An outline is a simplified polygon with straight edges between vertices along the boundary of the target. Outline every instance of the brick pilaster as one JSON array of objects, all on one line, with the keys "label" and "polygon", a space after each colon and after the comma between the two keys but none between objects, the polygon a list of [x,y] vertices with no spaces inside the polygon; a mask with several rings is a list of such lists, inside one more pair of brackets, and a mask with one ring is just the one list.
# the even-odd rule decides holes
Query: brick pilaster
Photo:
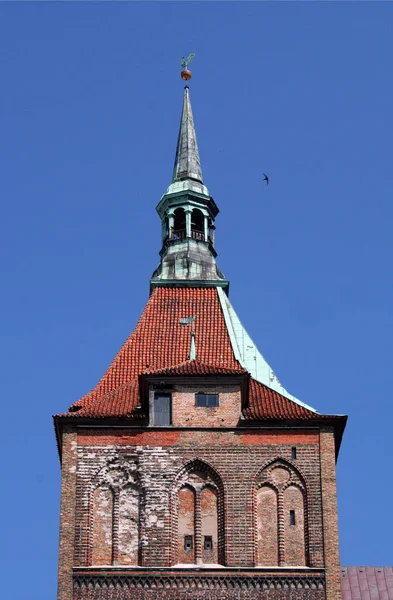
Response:
[{"label": "brick pilaster", "polygon": [[74,556],[75,520],[76,484],[77,456],[77,433],[75,427],[65,426],[62,435],[62,479],[61,490],[60,523],[59,558],[58,583],[58,600],[71,600],[73,596],[72,579],[72,572]]},{"label": "brick pilaster", "polygon": [[324,543],[324,551],[326,575],[326,600],[341,600],[340,564],[338,530],[338,522],[336,480],[335,448],[334,433],[333,428],[329,427],[321,428],[320,437],[320,452],[321,474],[322,502],[323,531]]}]

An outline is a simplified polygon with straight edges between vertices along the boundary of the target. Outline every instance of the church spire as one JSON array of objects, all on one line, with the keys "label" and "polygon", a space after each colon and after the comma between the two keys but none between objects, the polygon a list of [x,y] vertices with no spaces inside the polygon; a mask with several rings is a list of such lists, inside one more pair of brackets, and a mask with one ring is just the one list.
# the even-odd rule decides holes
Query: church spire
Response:
[{"label": "church spire", "polygon": [[[216,264],[215,237],[215,219],[219,210],[203,181],[188,85],[185,85],[183,103],[172,181],[156,208],[161,220],[162,241],[161,260],[151,279],[151,289],[158,286],[207,287],[221,287],[228,291],[228,282]],[[180,73],[183,80],[188,81],[191,77],[191,72],[186,68]],[[182,66],[188,67],[186,60]]]},{"label": "church spire", "polygon": [[183,107],[180,124],[173,174],[172,182],[181,181],[185,179],[192,179],[202,183],[202,173],[192,111],[188,84],[184,89],[184,94]]}]

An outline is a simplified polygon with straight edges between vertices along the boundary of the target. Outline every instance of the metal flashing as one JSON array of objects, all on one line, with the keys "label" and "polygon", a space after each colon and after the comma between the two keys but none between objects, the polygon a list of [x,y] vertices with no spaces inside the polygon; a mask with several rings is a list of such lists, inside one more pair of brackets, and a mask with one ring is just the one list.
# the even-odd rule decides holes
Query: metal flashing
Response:
[{"label": "metal flashing", "polygon": [[291,394],[282,386],[274,372],[270,366],[261,354],[242,324],[231,304],[227,296],[221,287],[217,287],[217,291],[235,358],[239,361],[242,367],[248,371],[255,380],[263,384],[301,406],[313,412],[318,413],[315,409],[302,402]]},{"label": "metal flashing", "polygon": [[193,280],[185,279],[187,280],[169,279],[160,279],[153,276],[150,280],[150,295],[155,287],[162,287],[177,288],[181,287],[194,288],[210,288],[215,287],[223,289],[225,294],[227,294],[229,289],[230,281],[225,279],[217,280]]}]

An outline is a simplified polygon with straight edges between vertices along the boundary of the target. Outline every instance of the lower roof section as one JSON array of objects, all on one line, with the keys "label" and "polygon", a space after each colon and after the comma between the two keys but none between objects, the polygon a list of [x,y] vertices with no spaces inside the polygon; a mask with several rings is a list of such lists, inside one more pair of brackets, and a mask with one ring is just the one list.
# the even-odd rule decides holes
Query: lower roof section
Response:
[{"label": "lower roof section", "polygon": [[[140,409],[140,382],[143,377],[153,373],[164,373],[165,377],[200,376],[207,377],[247,375],[247,401],[243,406],[242,420],[250,422],[287,420],[306,421],[314,420],[320,421],[331,417],[321,415],[286,392],[277,381],[271,381],[271,368],[264,361],[264,369],[253,368],[252,361],[246,355],[247,346],[252,344],[221,288],[211,287],[158,287],[153,290],[136,327],[117,354],[106,372],[93,390],[72,405],[64,416],[99,419],[108,418],[124,418],[141,422],[144,417]],[[262,365],[264,360],[253,344],[252,351],[257,358],[255,362]],[[196,359],[189,361],[191,341],[195,344]],[[269,374],[266,382],[264,373]]]},{"label": "lower roof section", "polygon": [[393,600],[393,566],[351,566],[341,568],[341,578],[342,600]]}]

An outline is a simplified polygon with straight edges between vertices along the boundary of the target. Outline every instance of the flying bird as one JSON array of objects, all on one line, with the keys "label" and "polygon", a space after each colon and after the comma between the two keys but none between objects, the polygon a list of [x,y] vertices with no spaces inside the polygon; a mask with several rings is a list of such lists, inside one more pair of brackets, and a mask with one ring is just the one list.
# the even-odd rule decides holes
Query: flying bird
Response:
[{"label": "flying bird", "polygon": [[264,178],[263,180],[266,181],[267,186],[269,183],[269,177],[264,173],[263,172]]}]

